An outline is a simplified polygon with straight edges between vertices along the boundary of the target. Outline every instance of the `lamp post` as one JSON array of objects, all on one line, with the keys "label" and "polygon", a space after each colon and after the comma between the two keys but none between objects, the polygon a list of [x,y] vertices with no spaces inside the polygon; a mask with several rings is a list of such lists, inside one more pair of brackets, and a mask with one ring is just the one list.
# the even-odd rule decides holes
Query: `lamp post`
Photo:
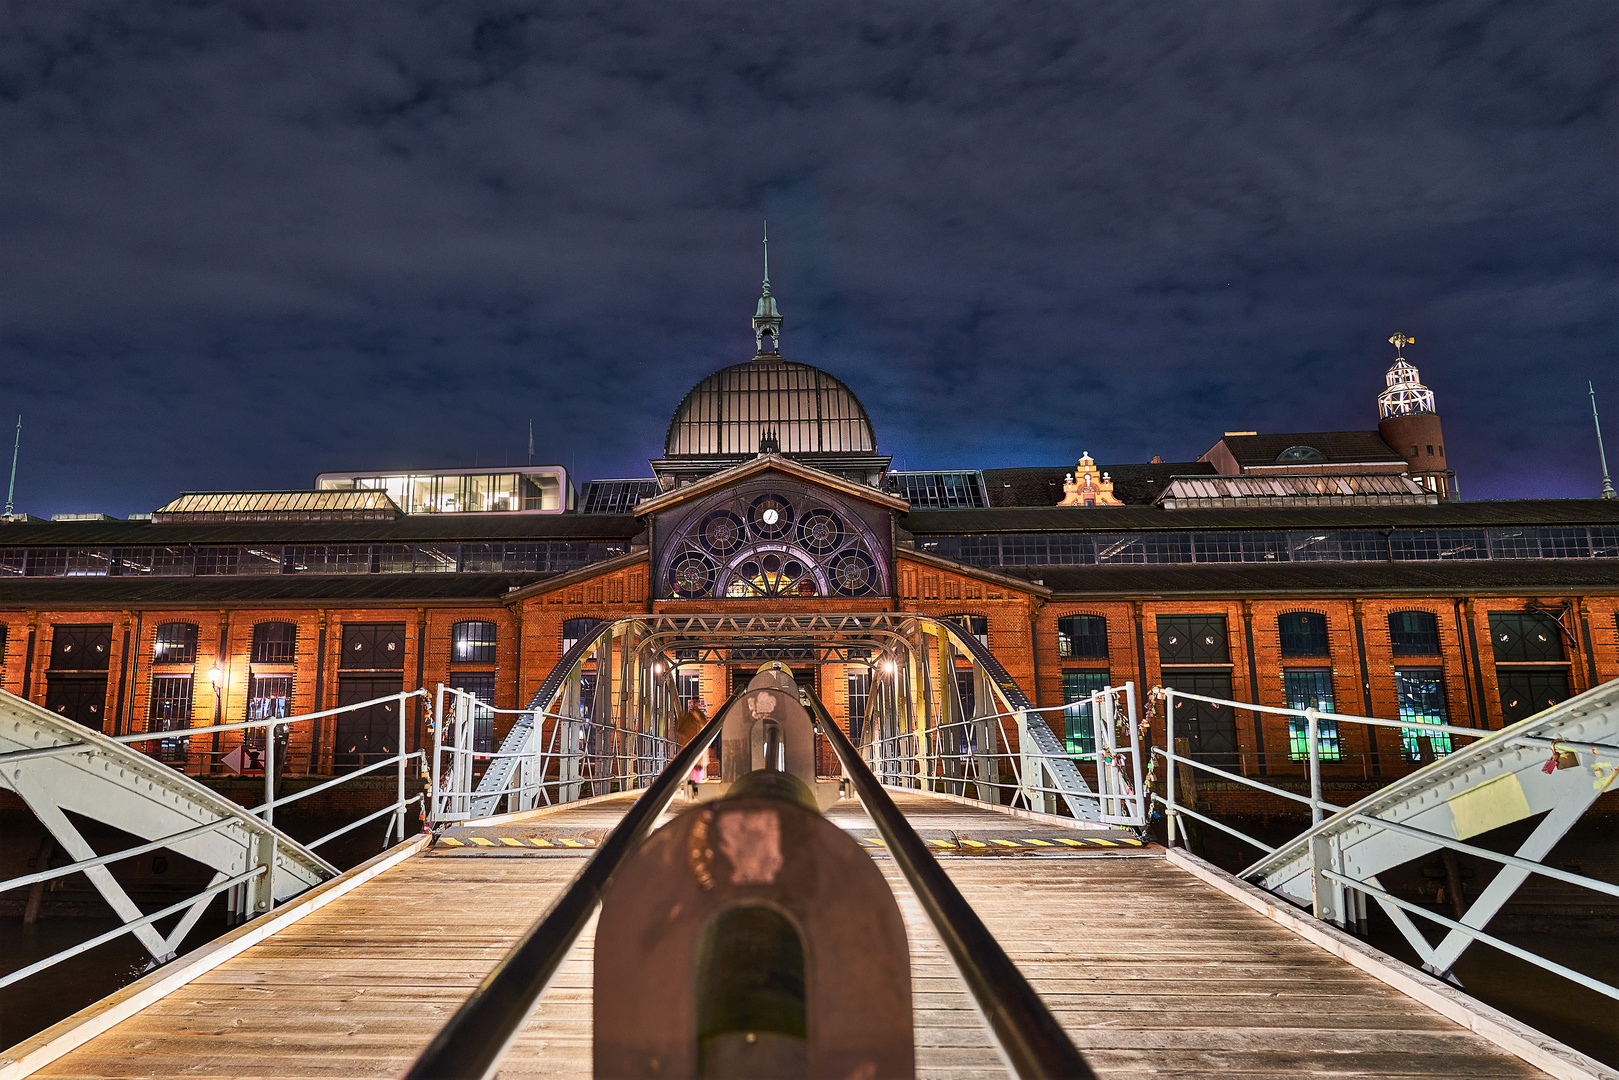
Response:
[{"label": "lamp post", "polygon": [[[213,722],[216,727],[223,722],[222,696],[223,672],[217,660],[208,670],[208,677],[215,694],[216,701]],[[220,733],[216,730],[212,735],[212,755],[207,772],[211,772],[219,753]]]}]

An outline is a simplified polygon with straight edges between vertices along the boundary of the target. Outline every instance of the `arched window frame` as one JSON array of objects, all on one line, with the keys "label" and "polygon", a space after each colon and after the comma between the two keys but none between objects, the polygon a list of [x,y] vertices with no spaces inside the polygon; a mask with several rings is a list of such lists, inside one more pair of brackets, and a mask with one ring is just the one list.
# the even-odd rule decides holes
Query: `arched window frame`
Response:
[{"label": "arched window frame", "polygon": [[1330,656],[1330,621],[1325,613],[1307,608],[1279,613],[1277,617],[1277,630],[1280,655],[1285,658],[1318,658]]},{"label": "arched window frame", "polygon": [[[1389,613],[1388,622],[1392,655],[1399,657],[1417,656],[1428,657],[1440,655],[1439,619],[1436,613],[1422,609],[1408,609]],[[1408,625],[1401,625],[1401,621],[1410,616],[1418,616],[1418,622],[1425,622],[1430,632]]]},{"label": "arched window frame", "polygon": [[1076,612],[1061,616],[1056,621],[1056,641],[1058,657],[1062,659],[1082,659],[1105,660],[1109,658],[1106,616],[1092,613]]},{"label": "arched window frame", "polygon": [[152,661],[154,665],[191,664],[196,663],[199,632],[198,624],[184,621],[172,621],[158,624],[154,629],[152,652]]},{"label": "arched window frame", "polygon": [[494,664],[497,658],[498,630],[495,622],[488,620],[461,620],[451,626],[451,662],[455,664]]},{"label": "arched window frame", "polygon": [[562,653],[566,654],[578,641],[588,636],[594,629],[602,624],[606,620],[590,617],[580,617],[563,621],[561,632]]},{"label": "arched window frame", "polygon": [[297,627],[295,623],[284,620],[267,620],[253,625],[250,660],[253,665],[280,666],[290,666],[295,662],[297,647]]}]

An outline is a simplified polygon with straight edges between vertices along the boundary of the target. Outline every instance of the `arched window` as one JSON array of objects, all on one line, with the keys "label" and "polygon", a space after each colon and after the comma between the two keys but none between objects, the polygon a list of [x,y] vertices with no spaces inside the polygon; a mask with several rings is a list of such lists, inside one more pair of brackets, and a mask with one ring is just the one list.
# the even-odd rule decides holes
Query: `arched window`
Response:
[{"label": "arched window", "polygon": [[485,621],[464,621],[453,624],[451,661],[463,662],[493,663],[496,658],[496,623]]},{"label": "arched window", "polygon": [[161,623],[156,629],[153,651],[153,663],[158,664],[190,664],[196,661],[198,634],[198,625],[182,622]]},{"label": "arched window", "polygon": [[1290,612],[1278,616],[1278,626],[1281,655],[1285,657],[1319,657],[1329,655],[1326,617],[1316,612]]},{"label": "arched window", "polygon": [[959,626],[967,633],[975,638],[983,645],[988,646],[988,621],[987,616],[963,613],[948,615],[943,618]]},{"label": "arched window", "polygon": [[1440,653],[1437,619],[1433,613],[1424,611],[1405,611],[1391,613],[1389,617],[1390,636],[1393,654],[1397,656],[1436,656]]},{"label": "arched window", "polygon": [[290,664],[294,662],[296,650],[296,626],[289,622],[265,622],[254,625],[251,655],[251,662],[255,664]]},{"label": "arched window", "polygon": [[1093,615],[1070,615],[1057,619],[1057,644],[1059,657],[1071,658],[1105,659],[1109,656],[1105,617]]},{"label": "arched window", "polygon": [[562,632],[562,650],[564,654],[574,647],[580,640],[588,636],[592,630],[601,624],[604,620],[593,618],[577,618],[567,620],[563,623]]}]

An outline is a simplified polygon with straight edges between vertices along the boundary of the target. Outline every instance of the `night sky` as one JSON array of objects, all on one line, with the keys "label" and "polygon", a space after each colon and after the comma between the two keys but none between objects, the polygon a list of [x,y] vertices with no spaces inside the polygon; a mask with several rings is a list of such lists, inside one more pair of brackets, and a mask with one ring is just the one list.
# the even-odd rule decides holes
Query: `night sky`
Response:
[{"label": "night sky", "polygon": [[532,418],[538,463],[566,465],[577,479],[648,475],[672,411],[700,377],[752,355],[761,223],[767,217],[785,353],[845,379],[871,411],[881,449],[904,468],[992,467],[1197,458],[1227,430],[1371,429],[1395,330],[1417,338],[1406,354],[1435,392],[1466,498],[1591,497],[1601,487],[1585,381],[1595,380],[1619,466],[1619,160],[1614,101],[1619,7],[1609,0],[1551,3],[1150,2],[705,4],[701,3],[19,2],[0,13],[0,427],[25,414],[16,508],[29,513],[150,511],[183,490],[307,487],[317,471],[523,463]]}]

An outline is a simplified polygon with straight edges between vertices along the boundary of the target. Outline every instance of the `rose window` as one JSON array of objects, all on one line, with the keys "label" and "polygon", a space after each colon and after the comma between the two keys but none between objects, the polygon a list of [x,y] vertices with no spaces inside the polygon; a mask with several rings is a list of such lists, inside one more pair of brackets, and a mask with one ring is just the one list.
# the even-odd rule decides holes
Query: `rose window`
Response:
[{"label": "rose window", "polygon": [[886,560],[875,534],[865,522],[815,489],[778,480],[757,481],[709,497],[669,530],[659,558],[659,576],[668,595],[685,598],[713,597],[750,598],[878,595],[886,591]]}]

